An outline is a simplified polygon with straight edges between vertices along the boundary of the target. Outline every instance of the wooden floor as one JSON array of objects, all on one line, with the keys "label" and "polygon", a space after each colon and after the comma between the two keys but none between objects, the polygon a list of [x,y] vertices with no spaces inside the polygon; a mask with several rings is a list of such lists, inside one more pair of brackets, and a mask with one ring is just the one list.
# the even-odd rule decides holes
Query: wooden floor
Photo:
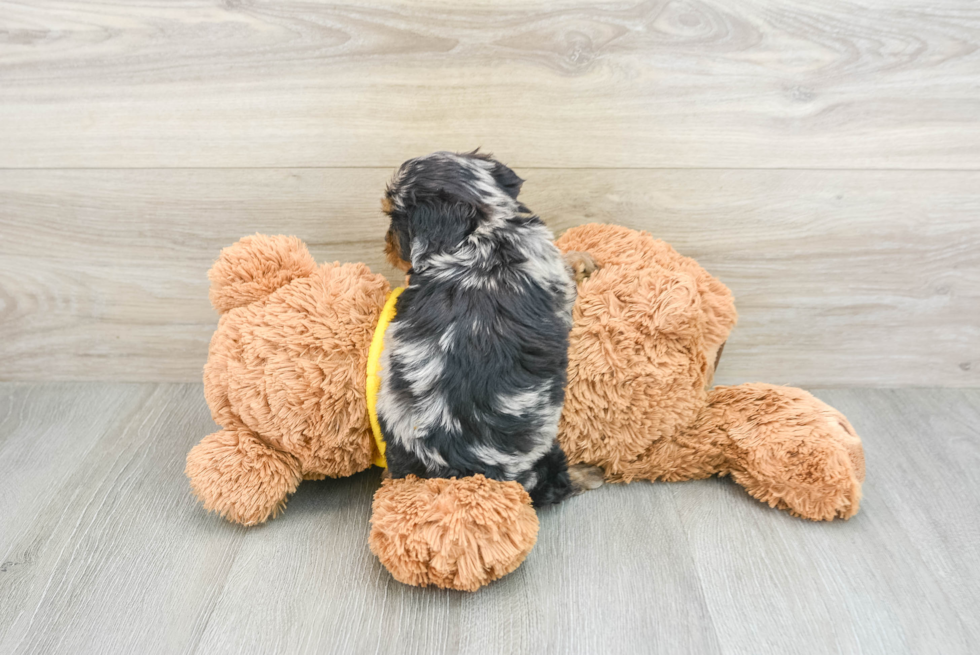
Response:
[{"label": "wooden floor", "polygon": [[844,411],[864,438],[869,471],[860,514],[848,522],[809,523],[761,505],[727,480],[603,487],[543,513],[538,544],[519,571],[474,594],[417,589],[394,582],[366,547],[371,497],[380,477],[375,469],[342,481],[304,482],[281,518],[249,530],[207,515],[194,502],[182,472],[186,451],[213,427],[198,384],[7,383],[0,392],[0,653],[379,653],[433,655],[444,653],[977,653],[980,640],[980,390],[818,390],[815,394]]}]

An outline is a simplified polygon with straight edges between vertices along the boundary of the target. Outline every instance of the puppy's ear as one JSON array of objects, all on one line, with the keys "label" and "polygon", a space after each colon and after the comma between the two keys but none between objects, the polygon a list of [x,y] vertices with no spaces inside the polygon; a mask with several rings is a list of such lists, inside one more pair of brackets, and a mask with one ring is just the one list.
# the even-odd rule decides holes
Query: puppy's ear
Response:
[{"label": "puppy's ear", "polygon": [[511,198],[516,199],[520,192],[524,180],[514,173],[515,172],[502,163],[494,161],[494,163],[491,174],[498,186],[508,194]]},{"label": "puppy's ear", "polygon": [[491,153],[482,153],[478,147],[472,151],[462,154],[462,156],[479,159],[492,163],[491,174],[497,185],[508,194],[511,198],[516,199],[518,196],[524,180],[518,176],[507,166],[494,159]]},{"label": "puppy's ear", "polygon": [[414,263],[421,256],[454,251],[477,227],[479,220],[477,208],[464,202],[441,199],[434,202],[421,203],[410,209],[410,218],[412,238],[411,255]]}]

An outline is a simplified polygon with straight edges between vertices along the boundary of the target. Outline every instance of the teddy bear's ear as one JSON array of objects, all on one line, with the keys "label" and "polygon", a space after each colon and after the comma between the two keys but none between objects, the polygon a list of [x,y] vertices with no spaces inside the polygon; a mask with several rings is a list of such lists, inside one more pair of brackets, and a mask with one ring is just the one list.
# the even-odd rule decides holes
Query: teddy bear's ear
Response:
[{"label": "teddy bear's ear", "polygon": [[236,307],[244,306],[266,297],[278,289],[298,278],[311,276],[316,269],[316,263],[301,240],[291,236],[271,236],[256,234],[242,239],[233,245],[222,250],[218,259],[210,270],[208,275],[211,285],[209,296],[212,304],[218,312],[224,313]]}]

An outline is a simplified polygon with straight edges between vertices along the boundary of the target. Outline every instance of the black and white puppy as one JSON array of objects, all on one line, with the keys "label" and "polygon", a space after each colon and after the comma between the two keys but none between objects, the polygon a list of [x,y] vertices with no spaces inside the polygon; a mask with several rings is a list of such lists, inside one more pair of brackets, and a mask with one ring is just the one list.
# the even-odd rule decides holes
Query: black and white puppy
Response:
[{"label": "black and white puppy", "polygon": [[409,285],[397,300],[396,315],[385,335],[377,410],[391,476],[460,477],[479,473],[496,480],[515,480],[524,486],[536,507],[556,503],[581,490],[601,485],[601,471],[585,466],[570,478],[566,458],[556,439],[566,380],[568,338],[576,292],[574,276],[544,223],[517,200],[523,179],[489,156],[475,152],[466,154],[439,152],[404,162],[388,186],[382,206],[392,220],[386,237],[388,261],[409,273]]}]

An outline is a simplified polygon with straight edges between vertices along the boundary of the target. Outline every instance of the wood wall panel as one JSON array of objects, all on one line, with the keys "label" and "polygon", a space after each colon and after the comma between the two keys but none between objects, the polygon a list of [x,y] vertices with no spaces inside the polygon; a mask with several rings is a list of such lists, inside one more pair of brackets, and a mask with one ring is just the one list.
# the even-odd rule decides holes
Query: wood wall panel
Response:
[{"label": "wood wall panel", "polygon": [[[726,348],[717,382],[756,380],[804,385],[978,385],[980,372],[980,173],[933,171],[596,170],[517,169],[527,180],[521,198],[557,231],[589,221],[611,222],[648,230],[699,261],[734,290],[741,320]],[[220,249],[243,235],[256,232],[295,234],[306,240],[318,261],[363,261],[397,281],[398,274],[384,264],[381,252],[385,222],[378,199],[390,169],[130,170],[0,171],[0,379],[198,380],[217,317],[208,305],[206,271]]]},{"label": "wood wall panel", "polygon": [[517,166],[582,167],[980,168],[980,7],[967,0],[842,2],[838,0],[727,0],[578,2],[542,0],[514,2],[325,2],[310,0],[185,1],[164,3],[148,0],[0,0],[0,167],[154,167],[393,166],[408,157],[436,149],[468,149],[481,144]]}]

